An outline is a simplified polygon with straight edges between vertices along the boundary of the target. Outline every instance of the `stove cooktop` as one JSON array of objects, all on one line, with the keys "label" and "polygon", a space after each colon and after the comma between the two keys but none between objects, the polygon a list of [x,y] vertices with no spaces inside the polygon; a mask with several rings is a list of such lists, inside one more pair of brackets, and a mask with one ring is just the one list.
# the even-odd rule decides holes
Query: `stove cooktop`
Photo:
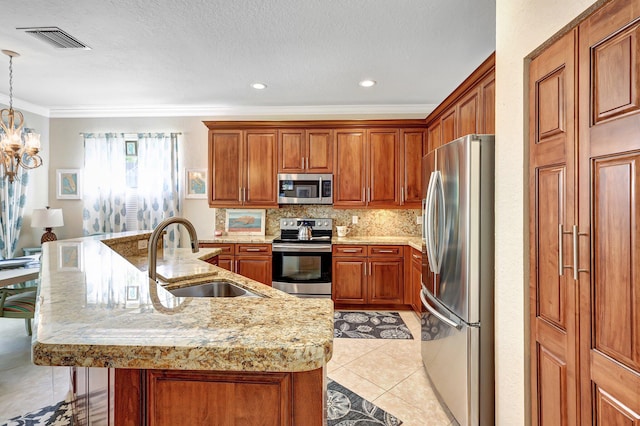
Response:
[{"label": "stove cooktop", "polygon": [[[280,221],[280,225],[281,233],[280,238],[272,240],[275,243],[313,243],[318,244],[330,242],[333,232],[333,220],[328,218],[282,218]],[[311,240],[298,240],[298,231],[303,222],[312,227],[312,235]]]}]

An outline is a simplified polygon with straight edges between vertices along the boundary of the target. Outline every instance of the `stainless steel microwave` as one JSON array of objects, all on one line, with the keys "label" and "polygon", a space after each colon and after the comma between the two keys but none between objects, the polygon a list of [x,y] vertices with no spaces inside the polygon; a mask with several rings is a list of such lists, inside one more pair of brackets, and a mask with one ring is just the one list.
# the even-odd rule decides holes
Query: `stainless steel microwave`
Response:
[{"label": "stainless steel microwave", "polygon": [[333,174],[278,174],[278,204],[333,204]]}]

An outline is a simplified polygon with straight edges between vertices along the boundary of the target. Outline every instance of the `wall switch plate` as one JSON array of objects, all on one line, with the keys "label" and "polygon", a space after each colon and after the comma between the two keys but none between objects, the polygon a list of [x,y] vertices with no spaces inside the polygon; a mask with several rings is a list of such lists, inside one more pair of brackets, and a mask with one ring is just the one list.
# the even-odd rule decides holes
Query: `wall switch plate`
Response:
[{"label": "wall switch plate", "polygon": [[416,216],[416,224],[422,224],[423,220],[421,214],[420,216]]},{"label": "wall switch plate", "polygon": [[354,216],[356,215],[352,216],[352,224],[358,224],[358,216]]},{"label": "wall switch plate", "polygon": [[148,240],[138,240],[138,249],[146,249],[148,246]]}]

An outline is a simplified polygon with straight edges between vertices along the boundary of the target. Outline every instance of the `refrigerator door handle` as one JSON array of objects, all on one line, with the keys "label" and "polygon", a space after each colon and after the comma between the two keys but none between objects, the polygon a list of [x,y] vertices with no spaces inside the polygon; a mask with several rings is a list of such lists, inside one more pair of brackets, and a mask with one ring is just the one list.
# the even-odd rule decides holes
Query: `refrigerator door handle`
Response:
[{"label": "refrigerator door handle", "polygon": [[426,253],[431,271],[435,273],[439,273],[439,266],[436,259],[436,250],[434,238],[434,225],[433,221],[434,221],[433,215],[434,203],[433,195],[437,172],[433,171],[430,176],[429,183],[427,190],[425,205],[425,210],[423,224],[425,239]]},{"label": "refrigerator door handle", "polygon": [[434,200],[436,192],[438,196],[438,239],[436,251],[437,255],[436,262],[437,260],[437,265],[436,265],[438,273],[440,272],[445,251],[444,249],[445,239],[445,222],[446,218],[445,205],[445,198],[443,181],[441,171],[436,171],[434,187]]},{"label": "refrigerator door handle", "polygon": [[462,328],[462,324],[459,323],[447,317],[441,313],[426,300],[425,296],[430,299],[434,298],[423,286],[423,290],[420,293],[420,298],[423,305],[431,314],[447,325],[456,329],[459,330]]}]

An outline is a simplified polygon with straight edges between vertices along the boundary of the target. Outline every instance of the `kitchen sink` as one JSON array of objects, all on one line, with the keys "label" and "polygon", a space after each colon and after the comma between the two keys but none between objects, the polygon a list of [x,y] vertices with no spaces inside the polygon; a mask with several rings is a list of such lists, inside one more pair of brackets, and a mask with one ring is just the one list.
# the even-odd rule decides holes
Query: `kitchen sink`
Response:
[{"label": "kitchen sink", "polygon": [[229,281],[213,281],[187,287],[185,287],[169,290],[174,296],[181,297],[262,297],[262,296],[240,287]]}]

